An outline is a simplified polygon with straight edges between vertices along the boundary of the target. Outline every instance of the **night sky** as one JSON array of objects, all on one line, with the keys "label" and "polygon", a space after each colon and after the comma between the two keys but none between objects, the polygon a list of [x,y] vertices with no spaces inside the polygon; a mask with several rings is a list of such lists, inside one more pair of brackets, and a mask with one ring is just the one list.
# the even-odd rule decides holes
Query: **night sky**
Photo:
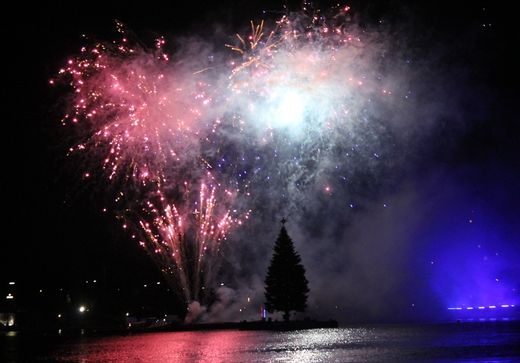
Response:
[{"label": "night sky", "polygon": [[[469,304],[515,303],[520,304],[520,144],[518,116],[518,33],[511,5],[494,2],[436,2],[426,5],[410,1],[349,1],[359,27],[382,30],[388,37],[403,37],[402,47],[414,58],[415,110],[396,130],[400,137],[385,136],[393,146],[387,152],[388,158],[371,167],[356,166],[347,188],[335,183],[334,195],[315,198],[296,212],[288,207],[288,229],[307,269],[311,289],[310,310],[317,315],[347,320],[362,320],[430,316],[439,307]],[[87,279],[106,279],[125,284],[159,280],[161,275],[142,249],[123,232],[112,217],[101,213],[103,182],[93,186],[77,182],[82,168],[65,156],[72,139],[60,126],[64,94],[50,87],[48,81],[83,44],[81,33],[97,39],[112,40],[115,36],[114,18],[123,21],[145,44],[162,35],[167,40],[192,36],[211,37],[216,29],[232,38],[234,33],[247,30],[250,19],[277,18],[284,12],[283,2],[227,1],[208,3],[200,1],[111,5],[73,2],[45,6],[15,5],[2,19],[4,69],[2,90],[4,127],[2,188],[5,196],[0,271],[0,283],[19,281],[31,288],[43,285],[73,284]],[[241,298],[243,286],[249,286],[260,303],[261,285],[282,216],[272,212],[291,197],[267,187],[257,198],[273,198],[259,207],[254,222],[230,238],[232,253],[224,264],[229,272],[223,277]],[[297,10],[300,2],[288,2],[288,9]]]}]

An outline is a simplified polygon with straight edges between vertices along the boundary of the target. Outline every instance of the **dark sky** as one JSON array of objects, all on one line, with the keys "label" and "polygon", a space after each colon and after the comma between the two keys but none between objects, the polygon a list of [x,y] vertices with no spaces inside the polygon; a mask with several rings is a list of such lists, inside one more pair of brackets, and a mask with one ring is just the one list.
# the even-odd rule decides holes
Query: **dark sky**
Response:
[{"label": "dark sky", "polygon": [[[69,55],[77,51],[82,44],[80,36],[83,32],[105,40],[114,35],[113,19],[119,19],[143,39],[152,39],[157,35],[173,36],[200,33],[207,35],[213,23],[225,24],[231,33],[246,28],[250,19],[262,18],[262,10],[268,10],[267,14],[281,14],[283,2],[237,1],[232,0],[209,2],[195,0],[187,2],[172,1],[162,4],[151,1],[139,3],[125,2],[118,5],[90,2],[65,2],[48,6],[19,4],[3,14],[2,29],[3,66],[2,89],[4,132],[2,189],[4,193],[3,234],[0,250],[0,282],[14,279],[32,281],[72,281],[108,275],[115,279],[156,277],[155,269],[144,253],[114,226],[114,220],[100,214],[96,198],[87,191],[78,190],[73,171],[64,154],[67,142],[60,133],[58,96],[47,83]],[[446,67],[446,73],[467,81],[456,91],[458,106],[464,109],[464,122],[457,124],[448,119],[439,121],[431,136],[437,142],[425,145],[418,157],[420,165],[413,170],[418,180],[432,169],[445,170],[439,178],[455,178],[497,211],[498,218],[510,224],[518,223],[520,167],[520,128],[516,111],[518,100],[518,33],[510,4],[494,2],[443,1],[427,4],[411,1],[351,1],[350,5],[362,23],[376,24],[381,18],[391,24],[405,24],[418,53],[439,58],[436,63]],[[298,2],[290,2],[289,7],[296,10]]]}]

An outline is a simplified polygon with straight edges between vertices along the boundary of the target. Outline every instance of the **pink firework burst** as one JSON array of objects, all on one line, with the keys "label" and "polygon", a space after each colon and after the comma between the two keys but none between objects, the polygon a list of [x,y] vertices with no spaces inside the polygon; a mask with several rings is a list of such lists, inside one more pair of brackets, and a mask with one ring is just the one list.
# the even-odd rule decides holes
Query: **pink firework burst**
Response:
[{"label": "pink firework burst", "polygon": [[148,49],[129,41],[120,25],[121,40],[117,42],[96,44],[82,48],[79,56],[69,59],[66,66],[59,71],[61,79],[65,79],[73,89],[71,106],[63,119],[63,125],[73,124],[82,130],[79,143],[70,148],[70,152],[86,152],[97,164],[101,163],[103,169],[110,180],[122,177],[134,183],[146,183],[152,181],[166,182],[168,177],[175,176],[165,174],[165,170],[192,158],[201,133],[204,110],[211,100],[207,93],[208,85],[195,77],[190,77],[171,63],[163,50],[164,40],[158,38],[155,48]]}]

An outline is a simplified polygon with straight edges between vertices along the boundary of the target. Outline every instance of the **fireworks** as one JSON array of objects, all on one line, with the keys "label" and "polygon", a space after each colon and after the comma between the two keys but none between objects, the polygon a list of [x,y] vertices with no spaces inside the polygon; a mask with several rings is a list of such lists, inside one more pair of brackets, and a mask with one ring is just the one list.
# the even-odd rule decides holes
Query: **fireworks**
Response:
[{"label": "fireworks", "polygon": [[351,127],[351,123],[357,122],[370,99],[383,95],[391,95],[391,91],[384,88],[376,71],[371,68],[377,54],[371,54],[365,50],[361,38],[352,34],[345,21],[338,22],[337,18],[330,19],[313,14],[292,19],[285,16],[278,21],[274,30],[265,37],[264,22],[256,26],[252,23],[248,42],[238,35],[239,42],[238,46],[229,46],[243,57],[241,62],[232,62],[229,88],[231,92],[228,106],[243,118],[247,129],[254,128],[264,136],[274,130],[283,131],[292,138],[303,139],[309,133],[324,134],[343,133]]},{"label": "fireworks", "polygon": [[264,21],[262,20],[260,24],[255,26],[254,22],[251,20],[251,32],[246,41],[240,34],[236,34],[237,39],[239,40],[240,44],[236,46],[226,44],[227,47],[243,56],[246,59],[233,69],[229,78],[231,79],[245,69],[251,67],[257,68],[260,67],[269,68],[268,64],[264,62],[264,58],[272,56],[272,51],[274,51],[279,43],[279,41],[273,41],[276,31],[271,31],[267,37],[264,36]]},{"label": "fireworks", "polygon": [[79,124],[84,132],[81,142],[69,151],[93,153],[92,157],[99,159],[106,174],[110,180],[120,177],[139,184],[145,184],[151,181],[163,183],[173,181],[167,180],[166,169],[193,157],[190,153],[196,145],[204,108],[210,101],[206,95],[206,83],[193,79],[187,79],[183,73],[170,66],[167,55],[162,51],[163,40],[159,38],[155,49],[150,50],[137,46],[126,37],[124,30],[120,27],[121,41],[112,43],[97,43],[91,47],[83,47],[79,56],[68,60],[66,68],[61,69],[59,73],[68,79],[74,91],[72,105],[63,120],[63,124]]},{"label": "fireworks", "polygon": [[[212,288],[218,271],[222,244],[231,228],[249,218],[251,205],[260,209],[258,199],[281,194],[300,206],[310,186],[339,176],[346,182],[345,160],[360,149],[359,144],[378,146],[382,141],[367,130],[368,108],[391,94],[377,69],[372,68],[379,53],[367,52],[361,39],[348,29],[347,6],[331,19],[316,13],[292,17],[284,16],[270,28],[263,22],[251,24],[251,32],[246,36],[236,35],[237,45],[225,45],[232,50],[224,58],[229,59],[219,67],[206,67],[203,60],[183,59],[173,62],[164,50],[164,39],[158,39],[154,48],[146,48],[130,37],[118,22],[121,38],[113,43],[99,42],[85,47],[60,70],[60,79],[66,80],[73,90],[63,125],[77,130],[79,142],[69,149],[72,154],[88,155],[85,174],[108,179],[117,189],[110,192],[117,217],[153,258],[171,285],[186,302],[205,300],[206,290]],[[329,182],[318,188],[330,196],[336,186]],[[202,66],[194,71],[194,62]]]},{"label": "fireworks", "polygon": [[[238,191],[224,190],[222,202],[216,203],[217,181],[204,170],[212,167],[198,154],[199,144],[204,137],[203,128],[214,126],[205,124],[204,109],[211,101],[207,94],[207,85],[199,79],[193,79],[170,63],[168,57],[162,50],[163,40],[159,38],[156,49],[151,50],[140,47],[126,37],[124,30],[120,25],[121,41],[112,43],[96,43],[93,47],[82,47],[80,55],[69,60],[66,67],[60,70],[60,76],[68,81],[74,90],[71,105],[63,120],[63,126],[78,126],[81,141],[70,149],[71,154],[86,153],[88,158],[87,168],[100,169],[99,175],[108,179],[115,188],[114,207],[118,219],[124,220],[123,229],[132,226],[133,237],[142,236],[140,244],[146,249],[161,269],[172,287],[188,302],[199,299],[203,284],[211,284],[218,260],[219,246],[231,225],[242,223],[237,213],[226,210],[219,214],[230,203]],[[200,200],[193,202],[190,188],[200,182]],[[194,205],[195,211],[184,210],[187,205]],[[87,171],[83,174],[89,178],[92,174]],[[248,211],[242,217],[248,218]]]},{"label": "fireworks", "polygon": [[[135,229],[142,238],[139,242],[141,246],[147,250],[178,293],[188,302],[195,301],[204,302],[209,290],[213,285],[219,265],[220,243],[226,239],[228,230],[234,225],[242,225],[242,218],[247,219],[250,212],[240,216],[234,211],[219,208],[217,201],[217,187],[209,172],[207,178],[210,184],[204,182],[200,185],[199,200],[194,202],[189,198],[194,194],[187,190],[182,196],[189,200],[183,200],[182,207],[193,206],[194,210],[188,210],[181,213],[164,192],[157,190],[155,194],[147,198],[135,217],[138,225]],[[225,204],[229,200],[233,201],[233,192],[224,190],[220,198],[220,204]]]}]

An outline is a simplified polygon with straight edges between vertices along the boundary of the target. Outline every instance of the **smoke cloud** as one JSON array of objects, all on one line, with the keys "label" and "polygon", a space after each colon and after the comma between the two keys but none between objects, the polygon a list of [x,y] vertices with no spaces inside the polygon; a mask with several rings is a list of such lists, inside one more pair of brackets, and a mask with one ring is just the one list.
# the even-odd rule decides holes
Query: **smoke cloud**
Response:
[{"label": "smoke cloud", "polygon": [[[76,93],[64,123],[81,124],[83,139],[70,150],[92,156],[85,175],[116,180],[114,213],[135,230],[135,238],[148,250],[167,278],[189,304],[187,322],[254,319],[263,304],[263,280],[282,217],[289,218],[288,229],[305,266],[310,284],[309,315],[346,321],[421,318],[445,303],[429,286],[436,273],[431,271],[431,238],[420,235],[428,219],[440,226],[439,220],[431,219],[441,202],[451,197],[449,186],[468,183],[464,176],[447,184],[444,191],[431,183],[439,169],[431,160],[452,150],[470,121],[477,122],[488,117],[486,105],[472,110],[465,105],[482,96],[458,65],[444,62],[454,47],[429,46],[428,39],[415,34],[411,25],[360,25],[347,6],[319,16],[312,13],[289,14],[274,21],[251,23],[251,29],[234,37],[217,30],[215,39],[177,38],[173,57],[164,52],[164,39],[159,39],[155,49],[131,46],[124,32],[118,45],[95,44],[61,71],[71,78]],[[206,183],[217,197],[211,203],[197,198]],[[197,247],[188,251],[183,245],[188,239]],[[200,263],[192,272],[185,266]],[[194,271],[205,271],[194,280]],[[197,238],[180,238],[190,233]],[[202,293],[211,290],[214,297]],[[433,167],[425,171],[424,163]]]}]

